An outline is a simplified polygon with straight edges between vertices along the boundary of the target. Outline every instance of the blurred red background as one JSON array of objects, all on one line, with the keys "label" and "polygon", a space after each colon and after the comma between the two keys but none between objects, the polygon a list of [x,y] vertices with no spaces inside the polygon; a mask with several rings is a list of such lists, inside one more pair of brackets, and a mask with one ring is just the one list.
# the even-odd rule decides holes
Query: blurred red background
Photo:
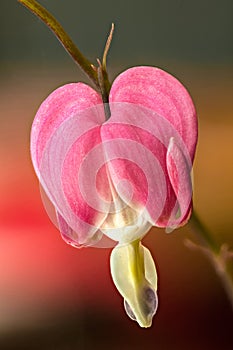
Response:
[{"label": "blurred red background", "polygon": [[[13,68],[6,65],[2,70],[0,136],[0,285],[0,343],[3,349],[139,349],[151,345],[156,349],[231,349],[233,344],[232,337],[232,325],[233,319],[230,304],[215,272],[209,262],[200,252],[192,251],[184,246],[184,237],[194,238],[188,226],[166,235],[163,230],[153,229],[147,236],[144,243],[149,247],[156,261],[159,277],[159,309],[151,329],[142,330],[125,315],[121,299],[112,282],[109,270],[109,261],[110,249],[87,248],[79,250],[66,245],[46,214],[41,201],[38,183],[31,164],[29,150],[29,140],[30,128],[36,110],[43,99],[59,85],[73,80],[74,70],[55,66],[37,70],[33,67],[17,66]],[[195,100],[199,116],[200,135],[194,170],[194,201],[196,209],[209,229],[213,231],[216,241],[232,245],[233,208],[232,189],[233,168],[232,159],[233,138],[232,101],[231,102],[232,82],[227,67],[214,68],[202,66],[183,66],[176,66],[181,79],[188,87]]]}]

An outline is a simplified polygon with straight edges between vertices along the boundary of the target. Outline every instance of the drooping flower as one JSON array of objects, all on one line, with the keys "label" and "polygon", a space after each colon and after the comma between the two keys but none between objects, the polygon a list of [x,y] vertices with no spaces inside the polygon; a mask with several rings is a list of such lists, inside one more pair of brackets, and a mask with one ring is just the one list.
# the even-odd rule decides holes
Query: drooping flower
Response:
[{"label": "drooping flower", "polygon": [[109,108],[112,116],[105,121],[104,106],[100,95],[90,87],[82,83],[67,84],[54,91],[40,106],[33,123],[31,135],[31,153],[34,167],[41,184],[57,213],[57,224],[64,240],[73,246],[104,245],[104,236],[117,243],[111,254],[111,271],[114,282],[125,301],[125,309],[129,316],[144,327],[149,327],[157,308],[157,278],[155,266],[150,251],[139,242],[152,226],[173,229],[185,224],[189,219],[192,209],[192,188],[190,175],[197,141],[197,121],[195,109],[190,96],[182,84],[174,77],[162,70],[152,67],[134,67],[120,74],[113,83],[109,95]]}]

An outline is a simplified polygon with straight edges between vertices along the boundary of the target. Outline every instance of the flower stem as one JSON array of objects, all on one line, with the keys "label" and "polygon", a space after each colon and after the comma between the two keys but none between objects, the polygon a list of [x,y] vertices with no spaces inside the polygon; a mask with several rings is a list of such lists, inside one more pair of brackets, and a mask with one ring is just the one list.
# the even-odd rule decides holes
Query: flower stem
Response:
[{"label": "flower stem", "polygon": [[51,30],[62,44],[66,50],[71,56],[76,63],[87,75],[94,84],[99,91],[99,83],[98,78],[97,69],[80,51],[76,46],[60,24],[44,7],[34,0],[18,0],[18,2],[22,4],[26,7],[33,13],[41,19]]},{"label": "flower stem", "polygon": [[203,224],[194,209],[193,212],[189,222],[194,230],[200,241],[203,245],[208,247],[209,248],[216,254],[219,252],[220,248],[212,237],[207,229]]},{"label": "flower stem", "polygon": [[97,70],[99,85],[103,103],[104,103],[104,107],[106,120],[110,119],[111,113],[111,112],[109,104],[109,94],[111,86],[111,85],[108,78],[107,67],[107,57],[108,53],[111,43],[113,35],[114,29],[114,24],[112,23],[111,29],[108,37],[106,43],[103,54],[102,61],[102,62],[98,59],[97,58],[98,65],[99,65]]},{"label": "flower stem", "polygon": [[233,309],[233,278],[229,268],[228,263],[229,259],[233,257],[233,253],[229,250],[226,244],[224,244],[221,246],[216,243],[209,232],[203,224],[197,215],[194,210],[189,222],[191,227],[196,235],[198,239],[200,244],[199,246],[189,241],[185,241],[190,248],[195,248],[201,250],[209,259],[221,281],[224,288],[231,304]]}]

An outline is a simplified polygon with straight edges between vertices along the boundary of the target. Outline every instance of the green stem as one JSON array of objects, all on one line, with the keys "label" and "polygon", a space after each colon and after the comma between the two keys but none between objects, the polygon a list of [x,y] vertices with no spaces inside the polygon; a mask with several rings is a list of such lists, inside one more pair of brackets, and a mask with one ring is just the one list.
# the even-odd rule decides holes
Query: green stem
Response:
[{"label": "green stem", "polygon": [[198,216],[194,209],[193,212],[189,222],[191,226],[194,230],[196,235],[199,239],[201,243],[209,248],[216,254],[218,254],[220,250],[220,248],[214,240],[211,235],[201,221]]},{"label": "green stem", "polygon": [[33,0],[18,0],[18,2],[22,4],[26,7],[33,13],[41,19],[51,30],[62,44],[66,50],[71,56],[74,60],[87,75],[95,85],[99,91],[99,84],[97,70],[95,66],[84,56],[76,46],[71,39],[64,30],[58,21],[41,5],[37,1]]},{"label": "green stem", "polygon": [[109,102],[109,94],[111,86],[111,85],[108,78],[107,67],[107,57],[110,47],[113,35],[114,28],[114,24],[112,24],[110,32],[108,37],[106,43],[103,54],[102,62],[99,60],[97,60],[99,66],[97,71],[100,90],[102,98],[103,104],[104,102],[104,107],[106,120],[110,119],[111,113]]},{"label": "green stem", "polygon": [[233,309],[233,280],[232,276],[230,272],[229,266],[227,266],[227,260],[231,257],[231,253],[226,250],[222,250],[223,246],[219,246],[212,237],[210,233],[202,223],[194,210],[189,222],[191,227],[195,233],[199,240],[200,244],[200,249],[207,254],[205,254],[209,259],[221,281],[224,288],[231,304]]},{"label": "green stem", "polygon": [[[99,65],[97,72],[98,73],[98,77],[99,85],[103,103],[104,104],[105,118],[107,120],[110,118],[111,114],[109,103],[109,92],[110,90],[106,84],[106,81],[108,81],[108,76],[106,75],[105,77],[104,72],[102,64],[99,60],[97,60]],[[107,72],[106,73],[107,75]]]},{"label": "green stem", "polygon": [[107,67],[107,56],[109,51],[113,36],[114,28],[114,24],[112,23],[111,29],[108,37],[106,43],[103,54],[102,63],[102,73],[104,85],[104,88],[106,92],[106,96],[107,94],[108,96],[110,91],[111,85],[108,78]]}]

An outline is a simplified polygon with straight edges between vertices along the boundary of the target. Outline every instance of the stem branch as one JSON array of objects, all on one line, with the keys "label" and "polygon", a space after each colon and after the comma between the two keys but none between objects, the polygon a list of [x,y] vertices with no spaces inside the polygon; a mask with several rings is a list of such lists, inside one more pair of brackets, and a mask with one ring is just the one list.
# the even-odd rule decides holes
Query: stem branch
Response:
[{"label": "stem branch", "polygon": [[232,252],[229,251],[228,247],[224,244],[220,247],[211,236],[211,235],[206,228],[202,223],[195,212],[194,210],[191,218],[190,223],[191,227],[195,233],[199,240],[200,246],[191,243],[186,245],[192,248],[197,248],[203,252],[209,259],[219,277],[226,292],[228,297],[233,309],[233,279],[227,265],[228,260],[232,257]]},{"label": "stem branch", "polygon": [[193,209],[193,212],[189,222],[191,226],[195,232],[196,235],[200,241],[204,246],[209,248],[216,254],[218,253],[220,249],[219,247],[212,237],[208,231],[208,230],[203,224],[199,218],[196,212]]}]

